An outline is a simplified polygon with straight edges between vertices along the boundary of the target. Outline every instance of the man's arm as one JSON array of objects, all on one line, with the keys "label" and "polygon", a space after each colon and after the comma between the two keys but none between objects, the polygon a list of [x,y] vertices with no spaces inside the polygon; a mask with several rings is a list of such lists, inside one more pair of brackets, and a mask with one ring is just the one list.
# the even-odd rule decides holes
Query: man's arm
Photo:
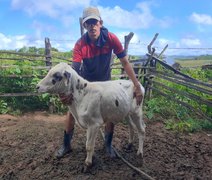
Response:
[{"label": "man's arm", "polygon": [[142,101],[143,97],[139,82],[136,77],[135,73],[131,65],[128,60],[127,56],[124,56],[126,57],[120,58],[120,62],[121,61],[123,67],[126,72],[128,76],[132,81],[134,85],[135,89],[134,91],[137,103],[137,105],[140,105]]}]

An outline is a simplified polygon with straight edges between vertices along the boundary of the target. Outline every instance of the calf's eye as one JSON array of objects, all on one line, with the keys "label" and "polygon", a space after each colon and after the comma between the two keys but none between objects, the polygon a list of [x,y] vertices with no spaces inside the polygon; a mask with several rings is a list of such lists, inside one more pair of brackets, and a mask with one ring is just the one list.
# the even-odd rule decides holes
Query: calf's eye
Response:
[{"label": "calf's eye", "polygon": [[62,76],[61,73],[57,72],[53,74],[54,79],[57,81],[61,81],[62,80]]},{"label": "calf's eye", "polygon": [[56,80],[53,79],[52,82],[53,86],[56,82]]}]

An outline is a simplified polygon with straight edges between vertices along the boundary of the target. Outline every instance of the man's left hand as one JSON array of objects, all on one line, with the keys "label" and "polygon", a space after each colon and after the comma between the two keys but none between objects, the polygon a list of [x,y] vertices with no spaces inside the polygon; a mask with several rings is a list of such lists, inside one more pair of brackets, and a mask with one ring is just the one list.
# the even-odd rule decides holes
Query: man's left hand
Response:
[{"label": "man's left hand", "polygon": [[137,106],[138,105],[140,105],[143,99],[143,95],[141,89],[141,87],[139,86],[134,86],[134,96],[136,99]]}]

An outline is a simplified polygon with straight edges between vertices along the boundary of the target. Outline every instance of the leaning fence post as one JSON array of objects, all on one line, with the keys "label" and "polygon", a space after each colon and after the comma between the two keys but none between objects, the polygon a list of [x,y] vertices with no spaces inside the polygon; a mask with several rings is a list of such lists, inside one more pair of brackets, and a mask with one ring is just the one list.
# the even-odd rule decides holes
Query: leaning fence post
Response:
[{"label": "leaning fence post", "polygon": [[45,54],[46,62],[46,66],[51,66],[52,64],[52,59],[51,50],[51,46],[49,38],[45,38]]},{"label": "leaning fence post", "polygon": [[[133,31],[132,33],[131,31],[128,35],[124,36],[124,49],[127,56],[128,53],[128,48],[130,41],[134,35]],[[121,74],[124,74],[124,68],[121,68]]]},{"label": "leaning fence post", "polygon": [[134,34],[135,33],[131,32],[126,36],[124,36],[125,42],[124,40],[124,45],[125,53],[128,54],[128,48],[130,41],[132,38]]}]

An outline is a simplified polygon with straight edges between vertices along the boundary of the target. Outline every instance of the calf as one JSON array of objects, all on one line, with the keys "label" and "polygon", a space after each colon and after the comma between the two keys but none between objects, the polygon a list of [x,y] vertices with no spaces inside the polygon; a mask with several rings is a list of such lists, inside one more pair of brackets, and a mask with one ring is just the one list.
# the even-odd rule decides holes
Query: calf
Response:
[{"label": "calf", "polygon": [[[47,92],[53,94],[60,94],[73,95],[73,102],[69,106],[69,110],[72,114],[75,119],[76,123],[81,127],[87,129],[87,136],[86,147],[87,155],[85,163],[89,167],[92,163],[92,158],[94,151],[96,137],[98,132],[100,128],[104,123],[111,122],[115,123],[119,122],[124,119],[128,119],[130,132],[129,139],[129,143],[132,144],[134,132],[133,130],[136,129],[138,133],[139,145],[138,149],[137,154],[143,156],[143,144],[145,132],[145,125],[143,121],[142,114],[142,108],[143,100],[141,105],[137,105],[136,100],[134,97],[134,87],[133,83],[129,80],[119,80],[99,82],[89,82],[77,74],[75,70],[70,67],[67,63],[59,63],[49,71],[47,75],[39,82],[37,86],[38,92],[44,93]],[[140,84],[142,92],[144,98],[144,88]]]}]

